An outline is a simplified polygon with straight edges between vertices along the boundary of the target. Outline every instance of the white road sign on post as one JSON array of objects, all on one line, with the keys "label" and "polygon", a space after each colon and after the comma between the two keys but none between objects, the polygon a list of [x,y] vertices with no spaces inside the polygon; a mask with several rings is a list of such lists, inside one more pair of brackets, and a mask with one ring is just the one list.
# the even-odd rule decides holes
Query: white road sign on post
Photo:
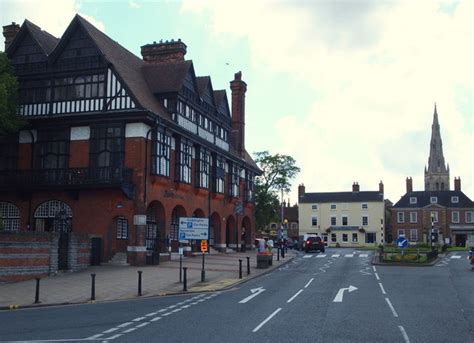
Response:
[{"label": "white road sign on post", "polygon": [[179,240],[208,240],[209,222],[208,218],[183,217],[179,217]]}]

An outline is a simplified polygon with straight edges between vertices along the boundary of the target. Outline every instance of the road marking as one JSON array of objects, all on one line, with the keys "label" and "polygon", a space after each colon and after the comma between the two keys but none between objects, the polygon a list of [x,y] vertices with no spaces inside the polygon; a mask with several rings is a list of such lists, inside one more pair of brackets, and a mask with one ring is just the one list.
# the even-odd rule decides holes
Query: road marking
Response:
[{"label": "road marking", "polygon": [[350,258],[354,257],[354,254],[347,254],[343,256],[345,257],[349,257]]},{"label": "road marking", "polygon": [[258,288],[251,289],[250,292],[253,293],[249,296],[245,298],[238,302],[241,303],[246,303],[266,290],[262,287],[258,287]]},{"label": "road marking", "polygon": [[403,326],[398,326],[403,336],[405,343],[410,343],[409,337],[408,336]]},{"label": "road marking", "polygon": [[368,257],[368,254],[360,254],[359,256],[360,258],[364,257]]},{"label": "road marking", "polygon": [[310,258],[313,256],[311,255],[304,255],[303,258]]},{"label": "road marking", "polygon": [[85,339],[88,340],[93,340],[100,337],[104,335],[105,334],[98,334],[91,336]]},{"label": "road marking", "polygon": [[113,340],[123,335],[124,334],[116,334],[116,335],[106,338],[101,339],[105,341],[109,340]]},{"label": "road marking", "polygon": [[145,317],[139,317],[134,319],[131,321],[136,322],[141,321],[147,318]]},{"label": "road marking", "polygon": [[170,312],[162,314],[162,316],[168,316],[172,314],[173,313]]},{"label": "road marking", "polygon": [[170,309],[174,308],[178,305],[174,304],[176,305],[171,305],[167,307]]},{"label": "road marking", "polygon": [[132,322],[128,322],[118,325],[119,328],[122,328],[130,325],[134,323]]},{"label": "road marking", "polygon": [[136,326],[137,328],[141,328],[150,324],[150,322],[145,322],[143,323],[142,323]]},{"label": "road marking", "polygon": [[459,259],[462,257],[459,255],[454,255],[449,258],[453,259]]},{"label": "road marking", "polygon": [[376,269],[374,265],[373,267],[373,271],[376,272]]},{"label": "road marking", "polygon": [[333,302],[342,302],[343,300],[343,295],[345,290],[347,290],[349,293],[354,291],[358,289],[357,287],[351,285],[347,288],[343,288],[339,289],[339,290],[334,299]]},{"label": "road marking", "polygon": [[311,278],[308,282],[304,287],[305,288],[307,288],[311,283],[314,279],[315,278]]},{"label": "road marking", "polygon": [[395,310],[389,299],[390,298],[385,298],[386,301],[391,310],[394,317],[398,317],[398,313]]},{"label": "road marking", "polygon": [[122,332],[125,333],[129,333],[137,330],[137,328],[132,328],[128,329]]},{"label": "road marking", "polygon": [[326,254],[322,254],[324,255],[317,255],[316,258],[322,258],[326,257]]},{"label": "road marking", "polygon": [[166,309],[162,309],[157,312],[160,313],[167,311],[166,310]]},{"label": "road marking", "polygon": [[174,313],[178,312],[182,310],[181,308],[178,308],[173,310],[170,312]]},{"label": "road marking", "polygon": [[279,308],[276,310],[262,322],[255,328],[254,327],[253,332],[256,332],[262,327],[278,313],[283,308]]},{"label": "road marking", "polygon": [[180,308],[184,309],[188,308],[192,305],[184,305]]},{"label": "road marking", "polygon": [[385,295],[386,293],[382,284],[383,283],[379,283],[379,285],[383,294]]},{"label": "road marking", "polygon": [[334,254],[330,257],[340,257],[340,254]]},{"label": "road marking", "polygon": [[380,280],[378,273],[374,273],[375,276],[377,280]]},{"label": "road marking", "polygon": [[103,334],[111,333],[115,331],[119,330],[119,327],[115,327],[108,330],[104,331],[103,330]]},{"label": "road marking", "polygon": [[147,317],[156,315],[158,312],[151,312],[153,313],[149,313],[145,315]]},{"label": "road marking", "polygon": [[198,301],[191,303],[191,305],[195,305],[199,303]]},{"label": "road marking", "polygon": [[161,317],[157,316],[159,317],[155,317],[150,320],[152,322],[153,322],[157,321],[161,319]]},{"label": "road marking", "polygon": [[303,293],[303,289],[300,290],[294,295],[289,299],[288,298],[287,303],[289,303],[295,299],[302,291]]}]

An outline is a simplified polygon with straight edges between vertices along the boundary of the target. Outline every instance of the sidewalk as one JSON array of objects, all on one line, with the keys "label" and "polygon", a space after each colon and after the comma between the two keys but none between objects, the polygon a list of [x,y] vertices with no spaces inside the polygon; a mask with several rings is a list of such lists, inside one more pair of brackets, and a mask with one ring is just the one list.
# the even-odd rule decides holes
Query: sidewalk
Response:
[{"label": "sidewalk", "polygon": [[[36,279],[27,281],[0,285],[0,309],[5,309],[63,304],[84,303],[91,301],[91,274],[95,274],[95,302],[136,298],[138,293],[138,271],[142,271],[142,297],[183,293],[183,284],[179,282],[179,260],[172,260],[159,265],[138,267],[110,265],[92,266],[80,272],[66,272],[40,279],[39,304],[35,304]],[[288,262],[298,254],[290,249],[284,257],[277,261],[276,253],[273,258],[273,266],[267,269],[256,269],[256,250],[240,253],[218,253],[205,255],[205,282],[201,282],[202,256],[188,257],[183,257],[183,267],[187,267],[187,292],[196,292],[211,291],[223,289],[270,271]],[[242,259],[242,279],[239,279],[239,259]],[[250,275],[247,275],[247,256],[250,257]]]}]

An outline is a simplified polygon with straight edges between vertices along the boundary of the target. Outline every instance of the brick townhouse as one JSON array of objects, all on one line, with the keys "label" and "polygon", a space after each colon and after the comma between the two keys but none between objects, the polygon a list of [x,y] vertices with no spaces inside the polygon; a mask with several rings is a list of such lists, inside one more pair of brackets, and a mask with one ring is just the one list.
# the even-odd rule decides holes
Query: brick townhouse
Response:
[{"label": "brick townhouse", "polygon": [[60,39],[56,38],[27,20],[20,26],[14,23],[3,27],[6,51],[19,82],[19,115],[28,121],[18,134],[1,138],[0,153],[0,214],[3,220],[3,230],[10,232],[57,232],[65,237],[63,253],[67,255],[67,237],[72,232],[88,235],[103,262],[117,254],[128,252],[129,263],[143,264],[146,254],[176,251],[178,247],[178,221],[180,217],[195,217],[210,218],[210,245],[219,250],[234,248],[243,240],[249,247],[255,236],[254,201],[254,178],[261,172],[245,149],[245,103],[246,85],[239,71],[230,83],[231,107],[225,90],[214,90],[209,76],[196,76],[192,60],[185,60],[187,46],[180,40],[154,42],[141,47],[142,58],[137,57],[77,14]]}]

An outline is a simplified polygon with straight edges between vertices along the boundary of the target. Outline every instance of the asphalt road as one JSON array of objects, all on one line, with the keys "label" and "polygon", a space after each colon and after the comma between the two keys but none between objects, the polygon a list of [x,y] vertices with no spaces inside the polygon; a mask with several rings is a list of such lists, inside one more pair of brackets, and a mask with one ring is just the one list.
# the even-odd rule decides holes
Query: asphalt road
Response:
[{"label": "asphalt road", "polygon": [[0,341],[20,341],[37,342],[41,341],[160,342],[368,342],[474,342],[474,297],[472,293],[474,274],[470,270],[465,253],[458,253],[459,258],[448,256],[432,267],[392,267],[371,265],[372,252],[357,252],[347,249],[327,249],[325,254],[304,254],[276,270],[227,291],[106,303],[30,309],[0,312]]}]

